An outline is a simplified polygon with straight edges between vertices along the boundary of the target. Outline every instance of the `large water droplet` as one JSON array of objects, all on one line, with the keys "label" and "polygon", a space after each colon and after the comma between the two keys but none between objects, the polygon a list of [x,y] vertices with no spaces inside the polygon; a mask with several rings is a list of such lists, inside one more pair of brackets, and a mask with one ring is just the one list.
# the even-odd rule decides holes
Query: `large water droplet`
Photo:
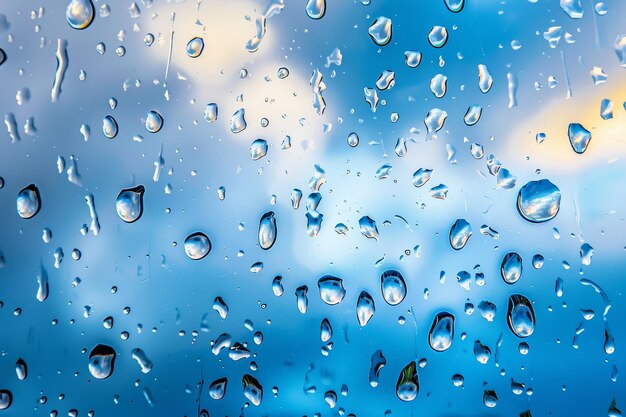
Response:
[{"label": "large water droplet", "polygon": [[102,129],[103,133],[107,138],[111,139],[115,138],[118,132],[118,125],[115,119],[110,115],[108,115],[103,118],[103,122]]},{"label": "large water droplet", "polygon": [[192,58],[196,58],[200,56],[202,54],[204,47],[204,43],[203,39],[199,37],[195,37],[188,42],[186,46],[186,52],[188,56]]},{"label": "large water droplet", "polygon": [[308,0],[306,6],[306,12],[309,17],[316,20],[321,18],[325,15],[326,7],[326,0]]},{"label": "large water droplet", "polygon": [[396,270],[387,270],[381,274],[381,288],[384,300],[390,305],[396,305],[402,302],[406,295],[407,290],[404,278],[400,272]]},{"label": "large water droplet", "polygon": [[41,201],[39,191],[37,187],[33,183],[20,190],[16,198],[17,208],[17,212],[20,217],[25,219],[29,219],[35,216],[39,211],[41,207]]},{"label": "large water droplet", "polygon": [[560,0],[560,7],[570,18],[575,19],[581,19],[583,16],[583,9],[582,5],[581,0]]},{"label": "large water droplet", "polygon": [[522,259],[520,255],[514,252],[510,252],[505,255],[502,261],[500,271],[502,277],[507,284],[513,284],[517,282],[520,278],[522,274],[523,265],[522,264]]},{"label": "large water droplet", "polygon": [[263,250],[267,250],[271,248],[274,244],[276,240],[277,234],[277,230],[276,221],[274,216],[274,212],[271,211],[264,214],[261,218],[259,223],[258,236],[259,245]]},{"label": "large water droplet", "polygon": [[454,13],[458,13],[462,10],[464,6],[465,0],[444,0],[444,3],[448,9],[449,10]]},{"label": "large water droplet", "polygon": [[318,285],[321,299],[328,305],[335,305],[341,302],[345,296],[346,292],[344,288],[342,279],[335,277],[331,275],[325,275],[318,280]]},{"label": "large water droplet", "polygon": [[406,402],[414,400],[419,392],[419,383],[416,366],[416,362],[413,361],[403,368],[396,385],[396,394],[399,399]]},{"label": "large water droplet", "polygon": [[208,237],[204,233],[200,232],[195,232],[187,237],[184,242],[184,249],[187,256],[191,259],[195,260],[199,260],[203,258],[211,251],[212,245]]},{"label": "large water droplet", "polygon": [[368,238],[372,238],[378,240],[379,235],[377,227],[375,221],[368,216],[364,216],[360,218],[359,223],[360,230],[363,235]]},{"label": "large water droplet", "polygon": [[212,382],[209,387],[209,394],[211,398],[215,400],[219,400],[224,397],[226,393],[227,385],[227,378],[221,378]]},{"label": "large water droplet", "polygon": [[370,27],[369,26],[368,32],[371,38],[377,45],[381,46],[385,46],[391,41],[392,37],[392,22],[389,18],[381,16],[374,20]]},{"label": "large water droplet", "polygon": [[434,97],[440,98],[444,97],[447,91],[447,77],[442,74],[437,74],[431,79],[430,86],[431,92],[436,96]]},{"label": "large water droplet", "polygon": [[525,296],[518,294],[509,296],[507,314],[507,321],[510,329],[517,337],[524,338],[530,336],[534,332],[535,324],[535,317],[534,310],[530,301]]},{"label": "large water droplet", "polygon": [[89,357],[88,369],[94,378],[99,379],[105,379],[112,375],[114,368],[114,364],[116,356],[115,350],[111,347],[107,345],[97,344],[92,350]]},{"label": "large water droplet", "polygon": [[586,129],[579,123],[570,123],[568,129],[568,135],[570,143],[573,149],[576,153],[580,154],[584,153],[588,146],[592,137],[590,132]]},{"label": "large water droplet", "polygon": [[435,317],[429,332],[429,343],[432,349],[439,352],[445,351],[451,346],[454,336],[454,331],[455,317],[451,314],[447,312],[440,312]]},{"label": "large water droplet", "polygon": [[558,187],[545,178],[537,181],[531,181],[526,184],[520,189],[517,200],[517,205],[518,211],[523,218],[534,223],[539,223],[548,221],[554,218],[558,213],[560,208],[561,194]]},{"label": "large water droplet", "polygon": [[9,408],[12,404],[13,396],[10,390],[1,389],[3,390],[0,390],[0,410],[4,410]]},{"label": "large water droplet", "polygon": [[457,219],[450,229],[449,238],[450,244],[453,249],[457,250],[461,250],[466,244],[472,234],[472,230],[470,224],[464,219]]},{"label": "large water droplet", "polygon": [[244,396],[253,404],[257,406],[261,403],[263,396],[263,391],[262,387],[256,378],[248,374],[244,374],[242,378],[243,392]]},{"label": "large water droplet", "polygon": [[448,37],[448,33],[446,28],[442,26],[434,26],[429,33],[428,38],[429,43],[435,48],[439,48],[443,47],[447,43]]},{"label": "large water droplet", "polygon": [[218,105],[215,103],[210,103],[205,106],[204,115],[204,119],[208,122],[213,124],[216,120],[217,122],[218,114]]},{"label": "large water droplet", "polygon": [[252,160],[258,160],[264,157],[267,153],[268,149],[268,145],[266,140],[262,139],[257,139],[253,141],[250,147],[250,152]]},{"label": "large water droplet", "polygon": [[230,123],[230,129],[232,133],[239,133],[247,128],[247,124],[245,120],[245,110],[242,108],[235,112],[231,118]]},{"label": "large water droplet", "polygon": [[145,127],[148,132],[152,133],[156,133],[161,130],[163,123],[163,118],[158,112],[154,111],[149,111],[146,117],[145,123]]},{"label": "large water droplet", "polygon": [[356,312],[357,318],[361,327],[365,326],[373,316],[375,312],[375,304],[373,299],[370,294],[365,291],[362,291],[359,296],[357,301],[356,308]]},{"label": "large water droplet", "polygon": [[74,29],[81,30],[87,28],[92,23],[94,16],[94,7],[91,0],[72,0],[68,5],[66,11],[66,19],[69,25]]},{"label": "large water droplet", "polygon": [[138,220],[143,215],[143,197],[145,189],[142,185],[136,187],[122,190],[118,195],[116,202],[116,208],[118,216],[126,223],[132,223]]}]

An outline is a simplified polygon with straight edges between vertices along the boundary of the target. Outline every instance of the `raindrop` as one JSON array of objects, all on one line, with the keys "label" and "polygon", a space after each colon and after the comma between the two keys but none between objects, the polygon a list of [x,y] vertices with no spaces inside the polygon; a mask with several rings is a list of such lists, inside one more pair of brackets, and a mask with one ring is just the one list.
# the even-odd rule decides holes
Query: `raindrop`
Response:
[{"label": "raindrop", "polygon": [[163,123],[163,118],[158,112],[154,111],[149,111],[146,117],[145,126],[146,130],[151,133],[156,133],[160,131],[162,127]]},{"label": "raindrop", "polygon": [[195,37],[188,42],[186,46],[186,54],[191,58],[195,58],[199,57],[202,53],[204,48],[204,43],[203,39],[199,37]]},{"label": "raindrop", "polygon": [[306,12],[309,18],[316,20],[323,18],[325,14],[326,10],[326,0],[308,0],[306,6]]},{"label": "raindrop", "polygon": [[321,298],[326,304],[331,305],[335,305],[341,302],[345,296],[346,292],[344,288],[342,279],[335,277],[331,275],[325,275],[318,280],[318,286]]},{"label": "raindrop", "polygon": [[85,29],[92,23],[94,16],[94,7],[91,0],[72,0],[68,5],[66,11],[66,18],[69,25],[74,29],[80,30]]},{"label": "raindrop", "polygon": [[373,299],[367,291],[362,291],[359,296],[357,301],[356,308],[356,312],[357,318],[361,327],[365,326],[373,316],[375,312],[375,304]]},{"label": "raindrop", "polygon": [[525,296],[518,294],[509,296],[507,314],[507,322],[512,332],[518,337],[523,338],[530,336],[534,332],[535,322],[535,317],[534,310],[530,301]]},{"label": "raindrop", "polygon": [[399,399],[406,402],[414,400],[419,392],[419,383],[416,366],[416,362],[413,361],[403,368],[396,385],[396,394]]},{"label": "raindrop", "polygon": [[455,317],[451,314],[447,312],[440,312],[435,316],[429,332],[429,344],[432,349],[438,352],[442,352],[450,348],[454,337],[454,331]]},{"label": "raindrop", "polygon": [[263,391],[262,387],[256,378],[248,374],[244,374],[242,378],[243,392],[244,396],[257,407],[261,403],[263,396]]},{"label": "raindrop", "polygon": [[30,184],[18,192],[16,201],[17,205],[17,212],[20,217],[25,219],[29,219],[35,216],[39,211],[41,207],[41,200],[38,188],[34,184]]},{"label": "raindrop", "polygon": [[212,245],[208,237],[204,233],[200,232],[196,232],[191,234],[185,239],[184,244],[184,249],[186,254],[190,259],[195,260],[199,260],[203,258],[211,251]]},{"label": "raindrop", "polygon": [[407,290],[404,278],[400,272],[396,270],[387,270],[381,274],[381,290],[385,301],[390,305],[394,306],[400,304],[405,298]]},{"label": "raindrop", "polygon": [[536,181],[531,181],[526,184],[520,189],[517,200],[517,209],[521,216],[529,222],[540,223],[548,221],[554,218],[558,213],[560,208],[561,194],[559,188],[547,179],[543,179]]},{"label": "raindrop", "polygon": [[460,250],[464,247],[471,236],[472,232],[470,224],[464,219],[457,219],[450,229],[449,238],[450,243],[451,247],[455,250]]},{"label": "raindrop", "polygon": [[440,48],[444,46],[447,42],[448,38],[448,33],[446,28],[442,26],[434,26],[431,30],[428,36],[428,40],[431,45],[436,48]]},{"label": "raindrop", "polygon": [[586,129],[579,123],[570,123],[568,129],[568,135],[570,143],[573,149],[576,153],[581,154],[585,152],[589,144],[592,137],[590,132]]},{"label": "raindrop", "polygon": [[212,382],[209,387],[209,395],[212,399],[216,400],[220,400],[226,394],[227,384],[227,378],[221,378]]},{"label": "raindrop", "polygon": [[115,350],[111,347],[106,345],[98,344],[92,350],[89,357],[88,369],[92,376],[97,379],[105,379],[112,375],[114,368],[114,364],[116,356]]},{"label": "raindrop", "polygon": [[126,223],[132,223],[138,220],[143,215],[143,197],[145,189],[143,185],[132,188],[124,189],[118,194],[116,202],[116,208],[118,216]]},{"label": "raindrop", "polygon": [[522,265],[522,259],[520,255],[514,252],[510,252],[505,255],[502,261],[500,271],[502,277],[507,284],[513,284],[517,282],[520,278],[522,273],[523,266]]},{"label": "raindrop", "polygon": [[103,122],[102,129],[103,133],[107,138],[111,139],[115,138],[118,132],[118,125],[115,119],[110,115],[108,115],[103,118]]},{"label": "raindrop", "polygon": [[391,41],[392,37],[392,23],[391,19],[381,16],[374,20],[368,30],[369,35],[374,42],[375,43],[380,46],[385,46]]},{"label": "raindrop", "polygon": [[258,237],[259,245],[263,250],[267,250],[271,248],[274,244],[276,240],[277,234],[277,230],[276,221],[274,216],[274,212],[271,211],[264,214],[261,218],[259,222]]}]

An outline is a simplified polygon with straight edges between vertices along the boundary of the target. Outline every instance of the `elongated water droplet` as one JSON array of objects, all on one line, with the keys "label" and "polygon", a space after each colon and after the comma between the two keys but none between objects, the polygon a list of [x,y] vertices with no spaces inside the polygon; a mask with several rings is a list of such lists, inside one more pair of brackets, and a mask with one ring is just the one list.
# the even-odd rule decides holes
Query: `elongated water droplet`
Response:
[{"label": "elongated water droplet", "polygon": [[326,0],[308,0],[306,6],[306,12],[309,17],[315,20],[320,19],[325,16],[326,8]]},{"label": "elongated water droplet", "polygon": [[195,260],[199,260],[203,258],[211,251],[212,245],[208,237],[204,233],[200,232],[196,232],[191,234],[185,239],[184,244],[184,249],[186,254],[190,259]]},{"label": "elongated water droplet", "polygon": [[438,352],[442,352],[450,348],[454,337],[454,330],[455,318],[451,313],[445,312],[441,312],[436,314],[429,332],[429,344],[432,349]]},{"label": "elongated water droplet", "polygon": [[518,337],[523,338],[530,336],[534,332],[535,324],[535,317],[534,310],[530,301],[525,296],[518,294],[509,296],[507,314],[507,322],[512,332]]},{"label": "elongated water droplet", "polygon": [[145,189],[142,185],[136,187],[122,190],[118,195],[116,202],[116,208],[118,216],[126,223],[132,223],[138,220],[143,215],[143,197]]},{"label": "elongated water droplet", "polygon": [[466,244],[472,234],[472,230],[470,224],[464,219],[457,219],[450,229],[449,238],[450,244],[453,249],[457,250],[461,250]]},{"label": "elongated water droplet", "polygon": [[209,387],[209,395],[212,399],[216,400],[220,400],[226,394],[227,384],[227,378],[221,378],[212,382]]},{"label": "elongated water droplet", "polygon": [[372,354],[371,361],[371,365],[369,375],[369,382],[372,387],[378,387],[380,370],[386,365],[386,360],[383,355],[381,350],[377,350]]},{"label": "elongated water droplet", "polygon": [[392,20],[386,17],[382,16],[374,20],[368,30],[368,34],[374,42],[376,44],[380,46],[385,46],[391,41],[392,37]]},{"label": "elongated water droplet", "polygon": [[537,181],[531,181],[526,184],[520,189],[517,200],[517,207],[518,211],[522,217],[530,222],[536,223],[540,223],[548,221],[554,218],[558,213],[560,208],[561,194],[558,187],[545,178]]},{"label": "elongated water droplet", "polygon": [[320,338],[322,342],[327,342],[332,338],[333,334],[332,326],[331,325],[327,318],[324,318],[321,323],[320,328]]},{"label": "elongated water droplet", "polygon": [[348,135],[347,140],[347,142],[350,147],[356,147],[359,143],[359,137],[357,133],[353,132],[352,132]]},{"label": "elongated water droplet", "polygon": [[367,291],[362,291],[359,296],[357,300],[356,308],[356,312],[357,318],[361,327],[365,326],[373,316],[375,312],[375,304],[373,299]]},{"label": "elongated water droplet", "polygon": [[297,307],[301,314],[305,314],[307,310],[308,306],[308,287],[305,285],[298,287],[295,292],[296,299],[297,303]]},{"label": "elongated water droplet", "polygon": [[118,125],[115,119],[110,115],[108,115],[103,118],[103,122],[102,129],[103,133],[107,138],[111,139],[115,138],[118,132]]},{"label": "elongated water droplet", "polygon": [[48,298],[49,292],[48,276],[47,272],[43,266],[44,265],[40,265],[39,271],[37,275],[37,292],[36,297],[38,301],[42,302]]},{"label": "elongated water droplet", "polygon": [[66,9],[66,19],[69,25],[74,29],[81,30],[87,28],[92,23],[94,16],[94,7],[91,0],[71,0]]},{"label": "elongated water droplet", "polygon": [[589,244],[587,243],[583,243],[580,248],[580,253],[581,261],[583,265],[588,266],[591,264],[591,260],[594,252],[594,248]]},{"label": "elongated water droplet", "polygon": [[479,83],[479,87],[481,92],[485,94],[490,91],[493,84],[493,79],[486,65],[482,64],[478,64]]},{"label": "elongated water droplet", "polygon": [[137,362],[141,369],[142,373],[146,374],[150,372],[153,367],[153,363],[148,357],[143,350],[139,348],[136,348],[131,351],[131,357]]},{"label": "elongated water droplet", "polygon": [[514,252],[510,252],[505,255],[502,261],[500,270],[503,280],[508,284],[513,284],[517,282],[520,278],[522,274],[523,265],[522,264],[522,259],[520,255]]},{"label": "elongated water droplet", "polygon": [[195,58],[199,57],[202,53],[204,48],[204,43],[203,39],[199,37],[195,37],[188,42],[186,46],[186,51],[187,55],[191,58]]},{"label": "elongated water droplet", "polygon": [[419,382],[417,373],[416,362],[414,361],[405,366],[401,372],[396,385],[396,396],[401,400],[407,402],[415,399],[419,391]]},{"label": "elongated water droplet", "polygon": [[442,74],[437,74],[431,79],[430,86],[431,92],[436,96],[434,97],[440,98],[444,97],[447,91],[447,77]]},{"label": "elongated water droplet", "polygon": [[41,207],[41,201],[40,194],[38,188],[34,184],[30,184],[18,192],[16,201],[17,207],[17,212],[20,217],[24,219],[29,219],[35,216],[39,211]]},{"label": "elongated water droplet", "polygon": [[568,129],[568,134],[569,140],[573,150],[577,153],[581,154],[585,152],[592,138],[591,133],[580,124],[578,123],[570,123]]},{"label": "elongated water droplet", "polygon": [[218,115],[218,105],[215,103],[210,103],[206,105],[204,112],[204,118],[207,122],[212,123],[213,123],[217,121]]},{"label": "elongated water droplet", "polygon": [[341,302],[345,296],[346,292],[343,286],[343,280],[334,276],[330,275],[325,275],[318,280],[318,286],[321,298],[326,304],[331,305],[335,305]]},{"label": "elongated water droplet", "polygon": [[484,390],[483,397],[483,402],[487,407],[492,408],[496,406],[497,404],[498,398],[496,392],[492,390]]},{"label": "elongated water droplet", "polygon": [[[57,49],[55,54],[57,63],[53,84],[51,92],[51,100],[53,103],[57,101],[61,93],[61,88],[68,65],[67,41],[63,40],[59,38],[57,41]],[[90,0],[83,0],[88,2]]]},{"label": "elongated water droplet", "polygon": [[242,378],[243,392],[244,396],[253,404],[257,406],[261,403],[263,396],[263,389],[261,385],[257,379],[252,376],[248,374],[244,374]]},{"label": "elongated water droplet", "polygon": [[442,129],[447,118],[447,112],[440,109],[435,108],[430,110],[424,120],[424,123],[427,129],[427,133],[437,132]]},{"label": "elongated water droplet", "polygon": [[276,221],[274,216],[274,212],[271,211],[264,214],[261,218],[259,223],[258,234],[258,239],[260,247],[264,250],[270,249],[274,244],[276,240],[277,234],[277,230]]},{"label": "elongated water droplet", "polygon": [[381,290],[385,301],[390,305],[397,305],[403,301],[406,295],[407,290],[405,281],[401,273],[396,270],[387,270],[381,274]]},{"label": "elongated water droplet", "polygon": [[27,365],[25,361],[23,359],[19,358],[16,362],[15,369],[17,377],[20,380],[24,380],[26,379],[28,374],[27,369]]},{"label": "elongated water droplet", "polygon": [[146,117],[145,123],[145,127],[148,132],[152,133],[156,133],[162,129],[163,123],[163,118],[158,112],[154,111],[149,111]]},{"label": "elongated water droplet", "polygon": [[395,85],[395,73],[390,70],[384,70],[376,81],[376,86],[379,90],[383,91],[389,89]]},{"label": "elongated water droplet", "polygon": [[116,353],[114,349],[108,345],[98,344],[92,350],[89,356],[88,370],[95,379],[105,379],[112,375],[114,368]]},{"label": "elongated water droplet", "polygon": [[622,67],[626,67],[626,34],[622,34],[617,36],[614,45],[614,49],[620,64]]}]

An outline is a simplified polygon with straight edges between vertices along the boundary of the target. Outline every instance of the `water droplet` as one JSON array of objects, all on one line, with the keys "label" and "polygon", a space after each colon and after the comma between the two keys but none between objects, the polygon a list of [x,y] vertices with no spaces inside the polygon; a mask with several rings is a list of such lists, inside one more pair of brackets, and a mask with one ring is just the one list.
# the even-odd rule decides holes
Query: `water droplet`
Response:
[{"label": "water droplet", "polygon": [[385,46],[391,41],[392,37],[392,22],[389,18],[381,16],[374,20],[368,30],[369,35],[376,45]]},{"label": "water droplet", "polygon": [[360,230],[363,235],[368,238],[372,238],[378,240],[379,235],[377,227],[375,221],[368,216],[364,216],[360,218],[359,223]]},{"label": "water droplet", "polygon": [[145,189],[142,185],[136,187],[122,190],[118,195],[116,202],[116,208],[118,216],[126,223],[132,223],[138,220],[143,215],[143,196]]},{"label": "water droplet", "polygon": [[520,255],[514,252],[510,252],[505,255],[502,261],[500,271],[502,277],[507,284],[513,284],[517,282],[521,276],[523,267],[522,264],[522,259]]},{"label": "water droplet", "polygon": [[115,119],[110,115],[108,115],[103,118],[103,122],[102,129],[103,133],[107,138],[111,139],[115,138],[118,132],[118,125]]},{"label": "water droplet", "polygon": [[259,245],[263,250],[267,250],[271,248],[274,244],[276,240],[277,234],[276,219],[275,221],[274,212],[271,211],[264,214],[261,218],[259,223],[258,236]]},{"label": "water droplet", "polygon": [[392,167],[390,164],[385,164],[380,167],[377,170],[375,174],[375,178],[378,179],[383,179],[387,178],[390,174]]},{"label": "water droplet", "polygon": [[405,62],[407,66],[411,68],[415,68],[419,66],[420,62],[421,62],[422,56],[421,52],[417,51],[406,51],[404,52],[405,58]]},{"label": "water droplet", "polygon": [[347,142],[350,147],[356,147],[359,143],[359,137],[357,133],[353,132],[352,132],[348,135],[347,140]]},{"label": "water droplet", "polygon": [[545,178],[537,181],[531,181],[526,184],[520,189],[517,200],[517,205],[518,211],[523,218],[534,223],[540,223],[548,221],[552,219],[557,215],[560,208],[561,194],[559,188]]},{"label": "water droplet", "polygon": [[295,292],[297,304],[297,307],[301,314],[305,314],[307,310],[308,306],[308,297],[307,295],[308,291],[308,287],[305,285],[298,287]]},{"label": "water droplet", "polygon": [[149,359],[143,350],[139,348],[136,348],[131,351],[131,358],[135,360],[140,367],[143,374],[149,373],[153,367],[153,362]]},{"label": "water droplet", "polygon": [[262,387],[256,378],[248,374],[244,374],[242,378],[243,392],[244,396],[253,404],[257,406],[261,403],[263,396],[263,391]]},{"label": "water droplet", "polygon": [[356,308],[356,313],[358,321],[361,327],[365,326],[373,316],[375,312],[375,303],[373,299],[370,294],[365,291],[362,291],[359,296],[357,301]]},{"label": "water droplet", "polygon": [[416,362],[412,361],[402,370],[396,385],[396,394],[399,399],[406,402],[414,400],[419,392],[419,383],[416,366]]},{"label": "water droplet", "polygon": [[482,64],[478,64],[478,86],[483,94],[487,94],[491,88],[493,84],[493,78],[489,72],[486,65]]},{"label": "water droplet", "polygon": [[443,47],[447,43],[448,37],[448,33],[446,28],[442,26],[434,26],[429,33],[428,38],[429,43],[435,48],[439,48]]},{"label": "water droplet", "polygon": [[331,325],[327,318],[324,318],[321,323],[320,330],[320,338],[322,342],[327,342],[332,338],[333,334],[332,326]]},{"label": "water droplet", "polygon": [[20,380],[24,380],[26,379],[28,374],[27,369],[27,365],[25,361],[23,359],[19,358],[16,362],[15,369],[17,377]]},{"label": "water droplet", "polygon": [[464,6],[465,0],[444,0],[444,3],[450,12],[457,13],[461,11],[463,11],[462,10]]},{"label": "water droplet", "polygon": [[105,379],[112,375],[114,368],[114,364],[116,356],[115,350],[111,347],[107,345],[97,344],[92,350],[89,357],[88,369],[92,376],[97,379]]},{"label": "water droplet", "polygon": [[475,357],[478,362],[484,365],[488,362],[491,356],[491,351],[488,346],[482,345],[480,341],[476,339],[473,346],[473,352]]},{"label": "water droplet", "polygon": [[431,79],[430,86],[431,92],[436,96],[434,97],[440,98],[444,97],[447,91],[447,77],[442,74],[437,74]]},{"label": "water droplet", "polygon": [[400,272],[396,270],[387,270],[381,274],[381,289],[384,299],[388,304],[393,306],[397,305],[403,301],[406,295],[407,290],[404,278]]},{"label": "water droplet", "polygon": [[72,0],[68,5],[66,11],[66,19],[69,25],[74,29],[81,30],[87,28],[92,23],[94,16],[94,7],[91,0]]},{"label": "water droplet", "polygon": [[622,34],[617,36],[614,45],[614,49],[620,64],[622,67],[626,67],[626,34]]},{"label": "water droplet", "polygon": [[346,295],[346,291],[343,286],[343,282],[342,279],[335,277],[331,275],[325,275],[318,280],[318,285],[321,299],[328,305],[335,305],[341,302]]},{"label": "water droplet", "polygon": [[41,200],[38,188],[34,184],[30,184],[18,192],[16,201],[17,205],[17,212],[20,217],[25,219],[29,219],[35,216],[39,211],[41,207]]},{"label": "water droplet", "polygon": [[588,266],[591,264],[591,260],[594,253],[594,248],[590,245],[587,243],[583,243],[580,248],[580,253],[581,261],[583,265]]},{"label": "water droplet", "polygon": [[12,404],[13,397],[11,391],[3,389],[4,390],[0,390],[0,410],[5,410],[9,408]]},{"label": "water droplet", "polygon": [[476,124],[480,119],[482,112],[482,107],[478,105],[472,105],[470,106],[469,106],[464,117],[464,123],[468,126],[472,126]]},{"label": "water droplet", "polygon": [[268,146],[267,141],[263,139],[257,139],[253,141],[250,147],[250,152],[252,160],[258,160],[262,158],[267,155]]},{"label": "water droplet", "polygon": [[206,105],[204,112],[204,118],[207,122],[212,123],[213,123],[217,121],[218,115],[218,105],[215,103],[210,103]]},{"label": "water droplet", "polygon": [[246,129],[247,125],[245,118],[245,110],[242,108],[235,112],[231,118],[230,123],[230,129],[232,133],[239,133]]},{"label": "water droplet", "polygon": [[277,276],[273,279],[272,284],[272,290],[275,296],[280,297],[284,292],[284,288],[282,284],[282,278],[281,276]]},{"label": "water droplet", "polygon": [[534,310],[530,301],[525,296],[518,294],[509,296],[507,314],[507,322],[512,332],[518,337],[523,338],[530,336],[534,332],[535,324],[535,317]]},{"label": "water droplet", "polygon": [[424,120],[425,125],[428,133],[437,132],[441,130],[447,118],[447,112],[440,109],[435,108],[430,110]]},{"label": "water droplet", "polygon": [[376,86],[379,90],[383,91],[393,87],[395,84],[395,73],[390,70],[384,70],[376,81]]},{"label": "water droplet", "polygon": [[185,239],[184,244],[184,249],[186,254],[190,259],[195,260],[199,260],[203,258],[211,251],[212,245],[208,237],[204,233],[200,232],[196,232],[191,234]]},{"label": "water droplet", "polygon": [[451,314],[447,312],[441,312],[436,314],[429,332],[429,344],[432,349],[438,352],[442,352],[450,348],[454,337],[454,331],[455,317]]},{"label": "water droplet", "polygon": [[381,350],[377,350],[372,354],[371,361],[371,365],[369,375],[369,381],[371,386],[374,387],[378,386],[380,370],[386,365],[386,360],[383,355]]},{"label": "water droplet", "polygon": [[570,18],[575,19],[581,19],[583,16],[583,9],[582,5],[581,0],[560,0],[560,7]]},{"label": "water droplet", "polygon": [[455,250],[460,250],[464,247],[471,236],[472,232],[470,224],[464,219],[457,219],[450,229],[449,238],[450,243],[451,247]]},{"label": "water droplet", "polygon": [[212,382],[209,387],[209,394],[211,398],[215,400],[219,400],[224,397],[226,393],[227,385],[227,378],[221,378]]},{"label": "water droplet", "polygon": [[483,397],[483,402],[487,407],[492,408],[496,406],[497,404],[498,398],[495,391],[491,390],[484,390]]},{"label": "water droplet", "polygon": [[151,133],[156,133],[160,131],[162,127],[163,123],[163,118],[158,112],[154,111],[149,111],[146,117],[145,126],[146,130]]},{"label": "water droplet", "polygon": [[325,14],[326,10],[326,0],[308,0],[305,8],[307,14],[310,18],[315,20],[323,18]]},{"label": "water droplet", "polygon": [[573,149],[576,153],[580,154],[584,153],[588,146],[592,137],[590,132],[586,129],[579,123],[570,123],[568,129],[568,135],[570,143]]},{"label": "water droplet", "polygon": [[186,54],[191,58],[195,58],[199,57],[202,53],[204,48],[204,43],[203,39],[199,37],[195,37],[188,42],[186,46]]}]

